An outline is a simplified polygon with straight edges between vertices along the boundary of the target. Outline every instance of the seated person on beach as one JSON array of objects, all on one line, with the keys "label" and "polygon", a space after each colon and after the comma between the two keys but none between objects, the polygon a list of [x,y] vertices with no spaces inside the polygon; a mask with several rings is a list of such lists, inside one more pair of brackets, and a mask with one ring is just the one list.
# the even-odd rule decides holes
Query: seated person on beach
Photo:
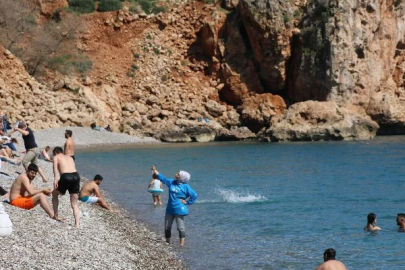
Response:
[{"label": "seated person on beach", "polygon": [[111,132],[112,131],[110,125],[108,125],[108,126],[104,128],[96,125],[96,123],[92,123],[91,126],[92,129],[98,131],[107,131]]},{"label": "seated person on beach", "polygon": [[95,124],[97,123],[93,123],[92,122],[91,127],[93,130],[101,131],[103,129]]},{"label": "seated person on beach", "polygon": [[11,151],[17,151],[17,149],[15,145],[17,142],[16,138],[12,138],[7,136],[2,136],[0,139],[0,144],[1,144],[8,147],[10,150],[10,154],[11,156]]},{"label": "seated person on beach", "polygon": [[12,164],[16,165],[20,165],[22,161],[22,159],[14,159],[10,158],[10,157],[7,151],[0,145],[0,161],[5,161]]},{"label": "seated person on beach", "polygon": [[344,264],[341,262],[335,259],[336,253],[336,251],[332,248],[328,248],[330,249],[326,249],[323,255],[324,263],[323,263],[315,270],[347,270]]},{"label": "seated person on beach", "polygon": [[52,159],[49,154],[50,148],[51,150],[50,146],[46,146],[41,152],[40,154],[40,158],[46,161],[51,161],[52,163]]},{"label": "seated person on beach", "polygon": [[94,180],[91,181],[85,184],[82,188],[79,195],[79,199],[83,202],[93,204],[97,204],[104,208],[109,210],[111,211],[118,212],[117,210],[113,210],[106,202],[102,197],[100,192],[99,190],[99,186],[104,178],[100,175],[98,174],[94,176]]},{"label": "seated person on beach", "polygon": [[399,227],[398,231],[401,232],[405,232],[405,213],[399,213],[398,215],[397,213],[397,218],[396,220],[397,224]]},{"label": "seated person on beach", "polygon": [[[152,179],[149,185],[148,184],[148,189],[163,189],[163,186],[161,182],[156,174],[153,174],[152,177]],[[158,202],[160,206],[161,205],[162,205],[161,197],[160,193],[152,193],[152,194],[154,205],[157,205]]]},{"label": "seated person on beach", "polygon": [[381,228],[375,225],[377,221],[376,215],[373,213],[369,213],[367,217],[367,224],[364,228],[365,231],[376,231],[381,230]]},{"label": "seated person on beach", "polygon": [[51,193],[50,188],[34,189],[32,182],[35,178],[37,174],[38,170],[38,166],[32,163],[28,166],[25,174],[20,174],[11,187],[9,196],[10,200],[10,204],[17,207],[28,210],[33,208],[39,204],[49,216],[49,217],[54,218],[54,213],[49,202],[47,198]]}]

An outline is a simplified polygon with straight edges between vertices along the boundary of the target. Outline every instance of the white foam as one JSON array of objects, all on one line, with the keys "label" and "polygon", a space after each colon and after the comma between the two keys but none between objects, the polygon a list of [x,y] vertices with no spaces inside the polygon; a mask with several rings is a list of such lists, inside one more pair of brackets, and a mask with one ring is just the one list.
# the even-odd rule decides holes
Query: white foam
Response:
[{"label": "white foam", "polygon": [[220,202],[237,203],[262,202],[268,200],[265,196],[263,196],[256,194],[250,194],[249,191],[245,192],[237,192],[233,190],[219,188],[215,190],[215,192],[219,197],[218,199],[208,200],[197,200],[197,202],[202,203],[216,203]]}]

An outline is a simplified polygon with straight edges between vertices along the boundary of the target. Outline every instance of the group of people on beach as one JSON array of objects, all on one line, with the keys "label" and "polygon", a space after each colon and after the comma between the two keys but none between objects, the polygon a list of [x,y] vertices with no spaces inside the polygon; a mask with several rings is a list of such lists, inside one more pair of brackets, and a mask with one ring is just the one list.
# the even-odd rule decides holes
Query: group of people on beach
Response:
[{"label": "group of people on beach", "polygon": [[[12,185],[9,193],[0,187],[0,195],[7,197],[10,204],[14,206],[28,210],[40,205],[51,218],[58,221],[62,220],[58,215],[59,197],[66,194],[69,190],[71,206],[73,210],[75,223],[75,227],[79,229],[80,215],[78,200],[87,203],[97,204],[109,210],[114,211],[106,202],[102,197],[98,187],[103,179],[101,175],[97,174],[94,178],[94,180],[87,183],[80,189],[80,177],[76,168],[74,152],[75,146],[71,130],[66,130],[65,135],[66,141],[63,150],[60,146],[53,149],[53,158],[47,156],[48,161],[52,161],[54,178],[53,187],[53,191],[48,187],[39,189],[35,189],[32,183],[38,173],[41,175],[43,182],[49,182],[42,170],[38,165],[38,159],[41,154],[37,145],[33,131],[28,126],[25,122],[19,122],[17,126],[10,131],[7,135],[11,135],[15,132],[21,133],[25,148],[25,154],[21,161],[25,169],[25,173],[20,173]],[[52,208],[46,197],[52,195]]]},{"label": "group of people on beach", "polygon": [[[106,209],[116,212],[119,212],[111,208],[103,198],[100,192],[99,187],[103,179],[102,175],[97,174],[92,181],[85,184],[80,189],[80,176],[76,169],[75,146],[71,130],[66,130],[65,135],[66,141],[63,149],[60,147],[55,147],[52,152],[53,156],[49,155],[49,145],[40,151],[35,140],[34,133],[25,122],[18,122],[20,123],[7,134],[10,135],[16,132],[20,133],[24,142],[25,150],[25,156],[19,162],[23,164],[25,171],[17,177],[12,185],[9,193],[0,187],[0,195],[8,197],[9,203],[14,206],[28,210],[40,205],[50,218],[58,221],[62,221],[58,214],[59,196],[65,195],[66,191],[69,191],[71,206],[73,210],[75,223],[75,227],[79,229],[80,215],[78,201],[86,203],[97,204]],[[187,206],[193,204],[197,198],[197,193],[192,189],[188,183],[190,179],[190,174],[185,171],[180,171],[176,174],[174,179],[167,178],[158,172],[156,166],[154,164],[151,168],[153,177],[150,187],[162,188],[162,183],[168,186],[169,197],[166,209],[165,220],[165,234],[166,242],[170,244],[171,236],[171,229],[174,221],[176,221],[181,246],[185,245],[185,228],[184,217],[189,214]],[[49,161],[53,163],[53,176],[54,174],[53,191],[49,187],[38,189],[33,186],[33,182],[38,172],[44,182],[49,182],[38,163],[39,158]],[[161,196],[153,193],[154,204],[162,205]],[[48,200],[47,196],[52,196],[52,207]]]}]

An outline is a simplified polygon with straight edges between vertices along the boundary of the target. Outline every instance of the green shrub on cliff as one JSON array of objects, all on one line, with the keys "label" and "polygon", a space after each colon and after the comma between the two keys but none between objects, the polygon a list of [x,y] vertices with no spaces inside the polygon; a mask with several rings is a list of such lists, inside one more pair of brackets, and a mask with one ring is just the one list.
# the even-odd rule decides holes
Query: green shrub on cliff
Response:
[{"label": "green shrub on cliff", "polygon": [[98,8],[98,11],[103,12],[120,10],[122,8],[122,4],[120,0],[100,0]]},{"label": "green shrub on cliff", "polygon": [[63,55],[58,55],[48,59],[46,63],[46,67],[52,70],[60,72],[62,74],[66,75],[70,74],[74,72],[81,73],[79,74],[84,75],[88,70],[92,69],[92,65],[93,65],[92,61],[87,58],[87,57],[80,54],[74,56],[70,54],[61,54]]},{"label": "green shrub on cliff", "polygon": [[94,0],[70,0],[69,3],[69,10],[79,13],[90,13],[94,11],[95,9],[95,5]]}]

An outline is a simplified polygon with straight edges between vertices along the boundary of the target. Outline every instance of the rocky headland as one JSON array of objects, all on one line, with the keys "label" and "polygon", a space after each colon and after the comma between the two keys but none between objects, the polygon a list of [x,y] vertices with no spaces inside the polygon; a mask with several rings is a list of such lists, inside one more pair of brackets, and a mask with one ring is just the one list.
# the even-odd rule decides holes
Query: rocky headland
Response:
[{"label": "rocky headland", "polygon": [[[70,126],[88,126],[94,122],[102,126],[110,125],[115,131],[132,135],[151,136],[162,141],[173,142],[262,139],[268,141],[301,140],[336,140],[369,139],[376,135],[405,134],[404,50],[405,2],[398,0],[343,1],[331,0],[316,1],[308,0],[285,1],[271,0],[226,0],[210,4],[199,2],[167,2],[167,12],[156,14],[133,13],[125,4],[121,11],[97,12],[78,16],[84,27],[77,29],[76,47],[92,61],[93,67],[84,75],[63,75],[52,69],[34,77],[28,74],[23,63],[9,50],[0,47],[0,108],[5,109],[11,122],[23,119],[36,129]],[[38,20],[51,17],[58,8],[69,5],[69,1],[39,1]],[[62,10],[61,18],[66,20],[72,15]]]}]

